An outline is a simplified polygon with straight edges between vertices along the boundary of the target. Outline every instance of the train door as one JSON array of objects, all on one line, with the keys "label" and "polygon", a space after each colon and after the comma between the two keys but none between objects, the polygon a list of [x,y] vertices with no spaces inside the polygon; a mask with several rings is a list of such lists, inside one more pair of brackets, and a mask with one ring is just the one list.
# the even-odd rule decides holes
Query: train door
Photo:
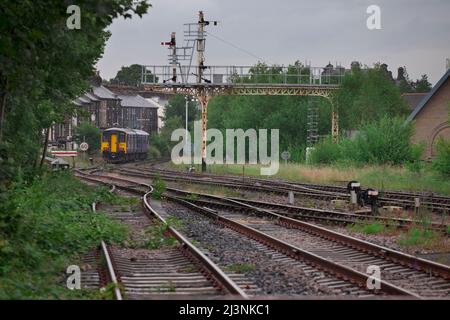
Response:
[{"label": "train door", "polygon": [[117,151],[117,134],[111,134],[111,153],[116,153]]}]

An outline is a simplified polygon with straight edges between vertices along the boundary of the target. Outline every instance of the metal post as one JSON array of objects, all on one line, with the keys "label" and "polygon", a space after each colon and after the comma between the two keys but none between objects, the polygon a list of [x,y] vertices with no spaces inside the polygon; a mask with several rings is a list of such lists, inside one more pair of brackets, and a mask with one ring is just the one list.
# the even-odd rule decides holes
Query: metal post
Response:
[{"label": "metal post", "polygon": [[[188,105],[189,99],[187,95],[185,97],[186,102],[185,107],[185,126],[186,130],[185,135],[185,153],[187,149],[188,151]],[[185,156],[184,153],[183,155]]]},{"label": "metal post", "polygon": [[338,141],[339,128],[338,119],[338,110],[337,105],[336,107],[332,101],[332,138],[334,143],[337,143]]},{"label": "metal post", "polygon": [[201,114],[202,136],[202,172],[206,172],[206,154],[207,132],[207,117],[208,97],[203,93],[205,92],[201,92],[198,97],[198,99],[201,105]]},{"label": "metal post", "polygon": [[176,82],[176,78],[177,78],[176,74],[177,64],[177,57],[176,38],[176,33],[174,32],[172,32],[171,36],[172,54],[172,78],[173,82]]},{"label": "metal post", "polygon": [[199,83],[201,83],[202,78],[203,74],[204,52],[205,47],[204,30],[204,16],[202,11],[199,11],[198,29],[197,48],[197,60],[198,64],[197,81]]}]

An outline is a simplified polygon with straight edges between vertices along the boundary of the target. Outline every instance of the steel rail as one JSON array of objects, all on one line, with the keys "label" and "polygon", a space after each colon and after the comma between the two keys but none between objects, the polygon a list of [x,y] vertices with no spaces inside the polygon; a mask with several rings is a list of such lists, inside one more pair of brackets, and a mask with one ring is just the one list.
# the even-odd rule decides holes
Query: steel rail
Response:
[{"label": "steel rail", "polygon": [[[276,220],[280,223],[309,232],[330,240],[356,248],[362,251],[369,252],[377,256],[394,261],[397,263],[423,271],[429,274],[434,274],[446,279],[450,279],[450,267],[445,265],[412,256],[408,254],[384,247],[346,235],[309,223],[288,217],[283,216],[266,209],[256,207],[237,200],[227,198],[213,195],[195,193],[198,195],[229,202],[249,209],[255,212]],[[184,192],[175,188],[177,192]]]},{"label": "steel rail", "polygon": [[[112,260],[109,254],[106,243],[102,240],[101,241],[101,251],[105,259],[107,266],[108,275],[114,285],[114,294],[116,298],[116,300],[123,300],[123,298],[119,288],[119,284],[114,269],[113,265]],[[96,202],[93,202],[91,206],[93,212],[95,213],[96,211],[97,206]],[[110,191],[110,192],[114,192],[115,188],[114,185]]]},{"label": "steel rail", "polygon": [[[168,196],[168,198],[184,206],[204,214],[218,223],[266,245],[286,255],[313,265],[318,268],[326,271],[345,281],[349,281],[363,288],[366,286],[370,277],[365,274],[327,259],[321,257],[317,255],[266,234],[255,229],[219,215],[210,209],[200,207],[188,201],[175,197]],[[381,286],[380,291],[386,294],[397,295],[404,295],[419,299],[422,298],[416,294],[379,279]]]},{"label": "steel rail", "polygon": [[109,276],[111,280],[114,285],[114,296],[115,294],[117,300],[123,300],[122,295],[119,288],[119,284],[114,269],[111,256],[109,254],[107,246],[103,240],[101,242],[102,251],[103,255],[105,258],[107,266]]},{"label": "steel rail", "polygon": [[[242,203],[250,204],[256,207],[263,208],[269,207],[272,212],[282,215],[297,219],[316,220],[323,220],[338,223],[342,223],[347,224],[359,222],[368,222],[364,220],[375,220],[379,221],[385,225],[393,225],[399,228],[407,228],[416,223],[420,223],[420,220],[397,218],[382,216],[376,216],[364,214],[356,214],[352,213],[335,211],[326,209],[311,208],[289,205],[252,200],[233,197],[223,197],[224,201],[235,200]],[[436,223],[431,223],[430,227],[434,230],[447,234],[447,227],[448,226]],[[167,190],[181,194],[193,194],[189,192],[174,188],[167,188]],[[204,197],[215,197],[212,195],[196,192],[194,193]],[[197,199],[193,200],[189,199],[191,201],[199,203],[203,200]],[[211,205],[219,206],[219,202],[216,202]],[[274,211],[273,208],[276,210],[283,210],[281,211]]]},{"label": "steel rail", "polygon": [[[176,239],[180,242],[184,250],[201,263],[200,266],[213,278],[215,283],[230,294],[238,296],[244,299],[248,299],[247,294],[240,288],[213,262],[180,233],[171,226],[167,226],[167,231]],[[143,195],[143,201],[145,208],[148,212],[150,214],[155,217],[160,221],[167,225],[165,219],[156,212],[149,203],[148,197],[154,191],[152,190]]]},{"label": "steel rail", "polygon": [[[379,246],[365,241],[348,236],[320,227],[276,214],[268,210],[254,207],[245,203],[240,204],[235,199],[230,202],[248,207],[258,213],[273,217],[282,223],[287,224],[292,227],[301,227],[312,233],[317,233],[321,236],[346,245],[366,252],[370,252],[386,259],[390,259],[395,262],[406,266],[432,274],[438,275],[445,279],[449,279],[450,275],[450,267],[419,258],[400,252],[384,247]],[[218,221],[227,221],[228,225],[234,225],[236,222],[214,214],[214,218]],[[188,204],[209,213],[210,217],[213,214],[211,209],[202,208],[190,203]],[[224,197],[196,193],[196,194],[221,200],[225,200]],[[105,176],[97,176],[100,178],[116,179],[130,183],[130,180]],[[176,200],[187,202],[184,198]],[[244,226],[246,228],[254,229]]]},{"label": "steel rail", "polygon": [[[195,261],[197,266],[201,268],[203,272],[207,274],[216,285],[223,290],[241,299],[249,299],[248,295],[215,264],[186,238],[184,236],[171,226],[168,226],[166,231],[181,243],[182,252]],[[151,218],[155,218],[167,225],[167,223],[164,218],[159,215],[152,207],[149,201],[149,196],[153,191],[152,186],[144,183],[137,183],[140,185],[146,187],[149,191],[144,192],[125,186],[115,185],[116,188],[121,189],[141,195],[143,195],[142,201],[143,199],[144,212]],[[83,172],[81,178],[89,181],[102,183],[103,184],[111,184],[100,180],[101,178],[112,178],[106,176],[97,176],[98,179],[88,177],[87,178]],[[131,182],[128,180],[112,177],[113,180],[118,180],[124,182]]]},{"label": "steel rail", "polygon": [[[281,192],[292,191],[307,196],[320,199],[329,199],[331,198],[346,199],[350,198],[345,187],[328,185],[321,185],[272,180],[270,179],[259,179],[251,177],[245,177],[249,190],[257,186],[248,183],[253,182],[257,184],[261,187],[265,184],[272,187],[272,193],[274,184]],[[423,198],[421,206],[429,208],[433,210],[450,212],[450,197],[432,193],[421,193],[393,191],[382,191],[379,201],[382,205],[401,205],[407,208],[412,208],[415,204],[415,197]],[[223,179],[217,183],[223,184],[224,180],[229,182],[234,181],[245,187],[241,177],[237,176],[227,176],[212,174],[198,174],[194,173],[188,174],[175,170],[155,168],[143,170],[149,172],[146,174],[153,175],[159,174],[172,175],[167,177],[174,181],[179,179],[175,178],[174,174],[185,179],[192,180],[196,179],[197,183],[209,183],[200,179],[207,177],[212,179]],[[129,168],[125,168],[123,172],[133,176],[133,169]],[[258,188],[263,191],[268,189],[263,188]],[[138,174],[143,175],[142,170]],[[209,185],[213,184],[211,179]]]}]

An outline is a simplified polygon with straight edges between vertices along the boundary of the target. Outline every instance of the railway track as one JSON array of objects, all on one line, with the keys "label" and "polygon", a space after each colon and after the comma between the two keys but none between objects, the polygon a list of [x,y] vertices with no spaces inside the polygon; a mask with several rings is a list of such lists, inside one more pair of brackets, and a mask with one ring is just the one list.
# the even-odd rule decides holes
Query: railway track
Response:
[{"label": "railway track", "polygon": [[[119,172],[129,175],[139,174],[142,176],[152,177],[159,176],[169,181],[188,181],[194,183],[217,185],[244,189],[263,192],[268,192],[285,194],[290,190],[301,196],[324,200],[339,199],[348,200],[349,196],[346,187],[327,185],[323,185],[300,183],[268,179],[261,179],[249,177],[229,176],[210,174],[187,173],[175,170],[164,169],[155,167],[147,168],[140,168],[136,171],[136,167],[123,166]],[[429,192],[429,193],[392,191],[381,191],[379,201],[381,205],[401,206],[405,208],[414,208],[415,204],[415,198],[420,198],[422,206],[434,211],[450,213],[450,197]]]},{"label": "railway track", "polygon": [[[411,256],[337,233],[303,222],[278,215],[266,209],[257,208],[247,204],[242,204],[253,210],[255,215],[251,216],[233,211],[217,211],[209,208],[201,207],[189,201],[178,197],[168,196],[171,200],[202,214],[207,216],[215,222],[242,234],[289,257],[306,264],[317,268],[337,277],[338,285],[341,280],[356,284],[361,288],[368,278],[362,271],[369,265],[374,264],[380,266],[383,275],[388,278],[388,282],[383,282],[384,294],[401,294],[414,297],[448,297],[450,288],[450,269],[446,266]],[[100,179],[114,180],[129,184],[130,180],[102,176]]]},{"label": "railway track", "polygon": [[[308,264],[287,256],[268,246],[260,243],[258,241],[249,239],[252,245],[252,250],[259,250],[273,265],[284,266],[282,270],[297,270],[298,273],[302,272],[304,276],[311,277],[321,291],[327,292],[332,295],[345,295],[362,297],[372,297],[375,293],[362,288],[362,280],[358,285],[346,279],[344,280],[332,274],[324,272],[319,268],[312,266],[308,266]],[[227,272],[228,277],[232,279],[248,295],[258,296],[265,293],[261,287],[255,284],[255,279],[238,272]],[[98,182],[106,184],[116,183],[117,188],[142,194],[146,186],[143,184],[131,185],[129,181],[121,179],[110,179],[107,177],[101,177],[96,176],[92,177],[82,177],[91,182]],[[219,267],[226,268],[226,264],[219,264]],[[248,253],[241,248],[243,256]],[[144,196],[146,202],[148,197]]]},{"label": "railway track", "polygon": [[[450,268],[442,265],[432,263],[406,255],[353,238],[310,224],[282,217],[269,211],[253,207],[248,207],[253,209],[253,215],[239,213],[234,210],[227,210],[213,211],[216,215],[256,230],[324,258],[364,273],[369,266],[379,266],[384,280],[421,297],[450,297]],[[190,199],[189,201],[179,198],[174,198],[190,206],[195,206]],[[206,207],[197,207],[206,210],[212,210]]]},{"label": "railway track", "polygon": [[[386,226],[393,226],[400,229],[407,229],[414,225],[418,225],[422,223],[421,221],[412,219],[383,216],[377,216],[370,214],[359,214],[349,213],[326,209],[320,209],[272,203],[261,201],[251,200],[239,198],[229,198],[234,200],[262,208],[267,208],[278,214],[302,220],[346,225],[357,223],[372,223],[375,221],[379,222]],[[436,223],[429,223],[429,228],[447,235],[448,233],[446,224]],[[213,184],[220,186],[227,186],[231,188],[239,188],[243,186],[239,184],[204,181],[203,180],[199,183]],[[135,172],[130,173],[125,170],[120,170],[127,175],[141,178],[147,176],[144,174],[139,174]],[[270,187],[264,186],[249,187],[253,190],[263,190],[270,193]],[[210,205],[215,207],[220,206],[220,202],[215,199]],[[197,200],[198,203],[208,201],[206,200]],[[164,177],[165,180],[170,180],[173,178],[168,177]],[[173,187],[168,190],[177,191]],[[348,196],[341,198],[348,200]],[[179,181],[177,177],[172,180]],[[208,195],[203,194],[202,197],[207,197]],[[284,195],[287,191],[282,192]],[[156,177],[152,175],[151,178]]]},{"label": "railway track", "polygon": [[[388,227],[395,227],[399,229],[408,229],[412,226],[421,224],[421,221],[412,219],[396,218],[384,216],[374,216],[369,213],[365,214],[356,214],[320,209],[281,204],[269,202],[230,197],[219,197],[212,195],[200,193],[194,193],[172,188],[168,188],[169,191],[185,196],[190,197],[189,201],[204,206],[216,209],[225,208],[236,211],[248,210],[247,204],[260,209],[268,209],[273,213],[299,220],[344,225],[359,223],[372,223],[375,221],[379,222]],[[441,233],[447,234],[447,226],[439,223],[430,223],[428,227]]]},{"label": "railway track", "polygon": [[[93,279],[88,283],[90,288],[108,282],[114,283],[114,294],[116,299],[177,299],[181,298],[198,299],[214,299],[229,295],[245,299],[247,298],[246,294],[210,260],[201,252],[194,247],[191,243],[174,229],[167,227],[167,233],[179,242],[177,246],[155,250],[150,250],[143,248],[121,248],[114,246],[110,246],[102,241],[100,251],[84,258],[94,265],[99,259],[100,254],[106,265],[105,279],[100,282],[98,274],[93,270],[82,273],[84,280]],[[148,240],[143,227],[148,227],[153,222],[165,224],[165,220],[159,216],[152,214],[152,209],[146,199],[139,210],[124,210],[122,205],[118,206],[104,206],[113,217],[127,224],[134,231],[144,231],[142,232],[133,232],[132,240],[135,246],[142,245],[144,241]]]}]

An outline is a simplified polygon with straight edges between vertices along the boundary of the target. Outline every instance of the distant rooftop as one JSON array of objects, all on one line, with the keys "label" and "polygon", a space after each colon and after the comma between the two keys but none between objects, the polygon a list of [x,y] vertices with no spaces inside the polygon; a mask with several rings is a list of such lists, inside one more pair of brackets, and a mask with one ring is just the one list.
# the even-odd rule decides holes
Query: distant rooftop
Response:
[{"label": "distant rooftop", "polygon": [[95,86],[93,85],[92,87],[94,95],[102,99],[118,99],[117,95],[116,95],[108,89],[102,85],[100,86]]},{"label": "distant rooftop", "polygon": [[118,95],[118,96],[121,100],[121,106],[124,107],[133,107],[152,108],[158,108],[158,106],[157,106],[146,100],[146,99],[139,95]]},{"label": "distant rooftop", "polygon": [[420,102],[428,93],[429,92],[424,92],[426,93],[406,93],[402,94],[403,99],[408,103],[411,112],[412,111],[413,111]]}]

